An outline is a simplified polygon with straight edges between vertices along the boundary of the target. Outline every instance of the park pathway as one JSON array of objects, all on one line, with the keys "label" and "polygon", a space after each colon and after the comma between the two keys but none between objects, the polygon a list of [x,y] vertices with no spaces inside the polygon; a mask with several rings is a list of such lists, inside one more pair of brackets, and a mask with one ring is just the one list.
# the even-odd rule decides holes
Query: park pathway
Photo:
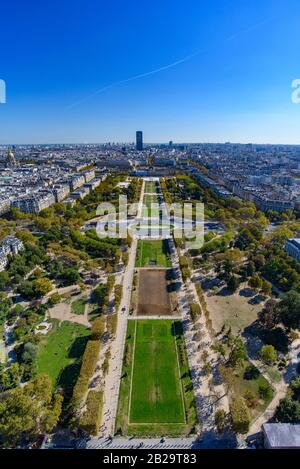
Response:
[{"label": "park pathway", "polygon": [[[137,240],[134,236],[130,249],[128,263],[125,269],[122,281],[123,291],[122,298],[118,312],[118,322],[116,336],[111,345],[111,356],[108,373],[105,380],[104,393],[104,402],[102,423],[100,429],[100,436],[105,437],[111,437],[114,433],[115,423],[117,412],[119,391],[121,380],[122,368],[127,326],[127,321],[129,317],[129,311],[130,307],[133,278],[135,267],[135,261],[137,246]],[[137,217],[140,217],[142,212],[142,205],[144,194],[145,181],[143,181],[138,210]]]}]

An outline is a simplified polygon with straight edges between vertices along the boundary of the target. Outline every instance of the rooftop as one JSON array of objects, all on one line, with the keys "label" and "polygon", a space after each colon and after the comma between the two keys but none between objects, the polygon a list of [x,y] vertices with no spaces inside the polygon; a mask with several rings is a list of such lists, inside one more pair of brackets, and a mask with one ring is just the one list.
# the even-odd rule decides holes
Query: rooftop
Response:
[{"label": "rooftop", "polygon": [[290,239],[289,239],[286,241],[294,245],[298,248],[300,249],[300,238],[292,238]]},{"label": "rooftop", "polygon": [[264,432],[267,436],[269,443],[271,447],[290,448],[300,448],[300,424],[276,423],[267,423],[263,425]]}]

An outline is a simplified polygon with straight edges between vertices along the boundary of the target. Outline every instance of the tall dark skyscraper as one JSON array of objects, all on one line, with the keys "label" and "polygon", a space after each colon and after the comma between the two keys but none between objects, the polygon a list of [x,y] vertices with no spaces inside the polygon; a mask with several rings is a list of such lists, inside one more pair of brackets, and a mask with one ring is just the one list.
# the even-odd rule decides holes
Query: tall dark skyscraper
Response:
[{"label": "tall dark skyscraper", "polygon": [[141,131],[136,131],[136,148],[138,151],[142,151],[143,149],[143,132]]}]

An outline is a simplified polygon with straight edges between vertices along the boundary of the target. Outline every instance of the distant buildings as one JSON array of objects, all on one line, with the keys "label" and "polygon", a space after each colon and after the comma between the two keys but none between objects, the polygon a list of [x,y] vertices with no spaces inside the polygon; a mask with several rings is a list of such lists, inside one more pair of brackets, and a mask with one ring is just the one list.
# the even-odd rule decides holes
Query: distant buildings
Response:
[{"label": "distant buildings", "polygon": [[47,208],[56,202],[55,197],[50,191],[46,193],[38,193],[32,196],[28,197],[21,197],[13,201],[11,205],[12,207],[17,209],[24,213],[28,213],[35,214],[42,210]]},{"label": "distant buildings", "polygon": [[0,271],[4,271],[6,267],[8,262],[8,256],[11,255],[15,255],[19,253],[24,247],[23,242],[14,236],[10,235],[9,235],[0,242]]},{"label": "distant buildings", "polygon": [[295,259],[299,262],[300,260],[300,240],[299,238],[295,238],[293,239],[288,239],[285,244],[285,249],[288,255],[289,255]]},{"label": "distant buildings", "polygon": [[120,170],[120,171],[124,170],[124,171],[132,169],[132,165],[130,160],[127,158],[120,159],[119,158],[115,159],[102,159],[97,162],[97,166],[99,169],[102,168],[106,168]]},{"label": "distant buildings", "polygon": [[12,149],[8,149],[7,154],[7,166],[10,167],[16,167],[17,165],[15,157],[13,152]]},{"label": "distant buildings", "polygon": [[[189,151],[191,160],[197,163],[196,167],[204,167],[206,176],[244,200],[254,202],[260,210],[281,212],[294,209],[299,210],[300,184],[300,147],[291,145],[253,145],[229,144],[199,144],[191,145]],[[204,171],[197,169],[200,173]]]},{"label": "distant buildings", "polygon": [[60,202],[64,200],[70,193],[70,189],[69,185],[65,184],[61,184],[63,185],[57,185],[53,187],[52,191],[55,198],[55,202]]},{"label": "distant buildings", "polygon": [[69,180],[71,190],[73,191],[82,186],[86,181],[83,173],[77,173],[79,174],[72,175]]},{"label": "distant buildings", "polygon": [[196,173],[198,174],[194,174],[195,179],[206,187],[210,188],[215,194],[224,199],[232,197],[232,193],[222,186],[220,185],[210,178],[200,173]]},{"label": "distant buildings", "polygon": [[294,204],[292,201],[284,200],[280,200],[275,198],[270,198],[267,196],[259,196],[253,195],[252,198],[251,198],[256,205],[260,210],[265,211],[271,210],[273,211],[282,212],[294,208]]},{"label": "distant buildings", "polygon": [[143,132],[141,131],[136,131],[136,150],[138,151],[142,151],[143,149]]}]

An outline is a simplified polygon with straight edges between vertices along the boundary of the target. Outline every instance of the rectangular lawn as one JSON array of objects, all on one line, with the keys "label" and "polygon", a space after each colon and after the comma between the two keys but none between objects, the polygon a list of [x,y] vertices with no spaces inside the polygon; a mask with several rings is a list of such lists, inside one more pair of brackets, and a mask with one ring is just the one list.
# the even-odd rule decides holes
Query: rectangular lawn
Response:
[{"label": "rectangular lawn", "polygon": [[195,432],[198,422],[193,389],[184,341],[182,325],[181,321],[163,320],[129,320],[127,329],[117,416],[115,426],[115,434],[124,436],[157,437],[164,435],[176,437],[184,437]]},{"label": "rectangular lawn", "polygon": [[185,415],[176,346],[173,328],[175,324],[171,321],[149,320],[141,320],[136,322],[135,345],[133,363],[133,369],[130,404],[130,423],[185,423]]},{"label": "rectangular lawn", "polygon": [[158,186],[157,186],[155,181],[146,181],[145,184],[145,193],[156,193],[158,190]]},{"label": "rectangular lawn", "polygon": [[171,267],[172,263],[171,264],[170,256],[169,245],[167,240],[139,240],[137,250],[136,263],[136,267],[142,267],[154,265],[162,267]]}]

